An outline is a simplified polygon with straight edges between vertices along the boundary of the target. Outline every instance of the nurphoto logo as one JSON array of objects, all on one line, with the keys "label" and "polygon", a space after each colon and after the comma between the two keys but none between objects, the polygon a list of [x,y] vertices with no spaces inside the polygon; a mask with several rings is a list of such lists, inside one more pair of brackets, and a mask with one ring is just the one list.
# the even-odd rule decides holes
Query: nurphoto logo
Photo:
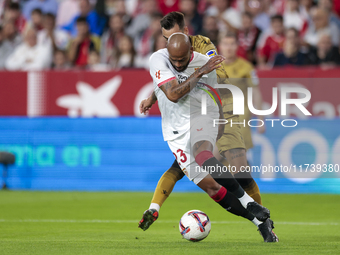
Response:
[{"label": "nurphoto logo", "polygon": [[[311,98],[311,94],[309,90],[305,88],[297,87],[279,87],[280,95],[280,115],[283,116],[287,115],[287,105],[295,105],[304,115],[308,116],[312,115],[305,107],[303,104],[309,102]],[[274,87],[272,90],[272,104],[270,108],[265,110],[259,110],[254,108],[253,101],[253,87],[248,87],[247,105],[249,109],[252,114],[260,116],[264,116],[273,114],[276,110],[278,106],[278,89]],[[238,115],[244,115],[244,95],[241,89],[234,85],[228,84],[216,84],[215,88],[225,89],[229,89],[232,95],[233,99],[233,114]],[[232,120],[229,121],[224,119],[214,119],[214,126],[218,124],[226,124],[230,122],[231,126],[234,125],[241,125],[245,126],[246,124],[251,127],[259,127],[264,125],[264,121],[260,119],[250,119],[247,124],[245,120],[242,122],[234,122],[234,124]],[[277,121],[281,121],[281,125],[284,127],[294,127],[298,124],[296,120],[292,119],[265,119],[265,121],[271,122],[271,126],[274,127],[274,123]],[[201,114],[206,116],[207,112],[207,105],[206,94],[202,94]],[[287,95],[291,93],[298,93],[304,95],[297,98],[289,98]],[[258,125],[255,125],[254,122],[258,122]]]}]

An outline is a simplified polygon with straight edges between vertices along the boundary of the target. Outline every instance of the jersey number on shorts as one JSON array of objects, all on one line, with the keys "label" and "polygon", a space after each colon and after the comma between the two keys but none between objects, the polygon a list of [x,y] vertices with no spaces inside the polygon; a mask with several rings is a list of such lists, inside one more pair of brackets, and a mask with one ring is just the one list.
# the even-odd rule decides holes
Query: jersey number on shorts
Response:
[{"label": "jersey number on shorts", "polygon": [[[183,163],[185,163],[187,161],[187,157],[183,151],[184,150],[178,149],[177,152],[177,154],[180,153],[179,156],[179,160]],[[173,153],[176,159],[177,161],[177,155],[174,153]]]}]

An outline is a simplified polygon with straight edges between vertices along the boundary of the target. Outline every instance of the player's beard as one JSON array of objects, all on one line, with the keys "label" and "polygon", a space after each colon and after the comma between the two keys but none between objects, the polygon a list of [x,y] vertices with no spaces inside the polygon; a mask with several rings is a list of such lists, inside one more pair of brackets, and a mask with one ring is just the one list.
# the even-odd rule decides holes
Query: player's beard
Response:
[{"label": "player's beard", "polygon": [[188,60],[187,64],[179,69],[171,63],[175,70],[179,72],[182,72],[186,70],[189,64],[190,60]]}]

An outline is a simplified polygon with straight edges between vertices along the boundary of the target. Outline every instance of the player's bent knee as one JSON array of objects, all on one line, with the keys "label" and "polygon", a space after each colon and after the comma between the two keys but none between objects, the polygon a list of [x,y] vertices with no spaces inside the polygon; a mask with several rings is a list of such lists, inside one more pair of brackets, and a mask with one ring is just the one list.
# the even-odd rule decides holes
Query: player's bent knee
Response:
[{"label": "player's bent knee", "polygon": [[207,141],[198,141],[200,142],[196,142],[193,146],[193,154],[195,158],[202,152],[207,151],[211,151],[209,152],[213,151],[213,144],[212,146],[211,142]]}]

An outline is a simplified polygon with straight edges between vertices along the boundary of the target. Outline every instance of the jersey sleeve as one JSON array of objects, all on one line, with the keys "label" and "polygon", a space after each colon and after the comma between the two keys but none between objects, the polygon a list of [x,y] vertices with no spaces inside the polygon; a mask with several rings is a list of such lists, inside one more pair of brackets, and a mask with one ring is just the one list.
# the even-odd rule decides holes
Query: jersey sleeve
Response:
[{"label": "jersey sleeve", "polygon": [[214,44],[209,40],[209,43],[205,45],[204,46],[201,53],[209,57],[210,58],[211,58],[218,55],[217,50]]},{"label": "jersey sleeve", "polygon": [[190,37],[192,38],[192,43],[194,50],[200,53],[209,57],[209,58],[213,57],[217,55],[217,51],[215,46],[208,37],[206,37],[199,35],[198,35]]},{"label": "jersey sleeve", "polygon": [[176,77],[175,74],[171,71],[167,65],[167,64],[162,56],[158,54],[154,54],[150,57],[149,61],[150,67],[150,74],[155,84],[159,87],[166,83],[167,82],[177,78]]},{"label": "jersey sleeve", "polygon": [[216,48],[213,43],[211,43],[205,47],[203,51],[204,51],[203,55],[204,54],[210,58],[211,58],[218,55]]}]

